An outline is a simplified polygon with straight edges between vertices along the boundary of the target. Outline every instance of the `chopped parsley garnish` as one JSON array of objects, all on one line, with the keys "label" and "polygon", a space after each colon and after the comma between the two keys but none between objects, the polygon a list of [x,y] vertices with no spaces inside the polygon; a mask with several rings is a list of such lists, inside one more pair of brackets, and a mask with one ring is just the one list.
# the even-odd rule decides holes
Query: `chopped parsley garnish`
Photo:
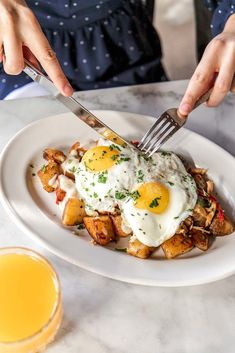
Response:
[{"label": "chopped parsley garnish", "polygon": [[109,147],[110,151],[117,150],[121,151],[120,147],[114,144],[111,144]]},{"label": "chopped parsley garnish", "polygon": [[121,157],[117,160],[116,164],[121,164],[123,162],[128,161],[132,158],[126,157]]},{"label": "chopped parsley garnish", "polygon": [[166,151],[161,151],[161,155],[164,156],[171,156],[171,153]]},{"label": "chopped parsley garnish", "polygon": [[116,191],[115,194],[115,198],[119,200],[124,199],[126,196],[126,194],[122,192]]},{"label": "chopped parsley garnish", "polygon": [[112,155],[111,158],[113,161],[117,160],[119,157],[119,155]]},{"label": "chopped parsley garnish", "polygon": [[115,248],[116,251],[123,252],[127,252],[127,248]]},{"label": "chopped parsley garnish", "polygon": [[107,176],[104,174],[107,174],[107,171],[106,173],[104,172],[102,173],[98,176],[98,182],[101,183],[106,183],[107,179]]},{"label": "chopped parsley garnish", "polygon": [[199,197],[197,201],[197,205],[198,203],[201,207],[205,208],[209,208],[211,204],[209,200]]},{"label": "chopped parsley garnish", "polygon": [[89,185],[95,186],[95,183],[93,182]]},{"label": "chopped parsley garnish", "polygon": [[176,216],[175,218],[174,216],[174,219],[178,219],[179,217],[180,216]]},{"label": "chopped parsley garnish", "polygon": [[143,181],[144,175],[144,174],[142,170],[138,170],[137,177],[137,182],[139,182],[139,183]]},{"label": "chopped parsley garnish", "polygon": [[141,196],[138,190],[135,191],[131,193],[130,194],[131,198],[135,201]]},{"label": "chopped parsley garnish", "polygon": [[95,191],[93,195],[95,199],[96,197],[97,199],[98,195]]},{"label": "chopped parsley garnish", "polygon": [[74,166],[68,170],[72,173],[76,173],[77,170],[75,166]]},{"label": "chopped parsley garnish", "polygon": [[167,183],[171,186],[175,185],[174,184],[173,182],[168,181]]},{"label": "chopped parsley garnish", "polygon": [[193,210],[194,209],[191,208],[187,209],[187,211],[192,212]]},{"label": "chopped parsley garnish", "polygon": [[41,167],[41,171],[44,173],[46,170],[46,165],[45,164]]},{"label": "chopped parsley garnish", "polygon": [[85,227],[83,223],[82,223],[78,225],[77,224],[77,229],[80,230],[85,229]]},{"label": "chopped parsley garnish", "polygon": [[159,204],[159,202],[158,201],[162,198],[160,197],[156,197],[156,199],[155,197],[149,205],[150,208],[153,208],[158,206]]}]

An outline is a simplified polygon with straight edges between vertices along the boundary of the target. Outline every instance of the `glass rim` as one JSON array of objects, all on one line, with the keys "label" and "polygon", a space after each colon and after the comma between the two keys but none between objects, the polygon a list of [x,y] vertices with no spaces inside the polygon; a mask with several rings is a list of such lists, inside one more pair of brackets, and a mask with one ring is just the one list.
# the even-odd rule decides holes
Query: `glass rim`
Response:
[{"label": "glass rim", "polygon": [[53,311],[48,320],[40,329],[31,335],[19,340],[13,341],[8,342],[0,340],[0,346],[3,345],[7,346],[24,343],[38,336],[49,327],[49,326],[55,317],[57,313],[60,308],[62,299],[61,294],[61,284],[58,276],[57,273],[51,263],[42,255],[38,252],[34,250],[24,247],[3,247],[1,248],[0,249],[0,256],[6,255],[9,254],[24,254],[33,257],[33,256],[44,262],[50,269],[52,271],[54,282],[56,287],[56,291],[57,295],[56,302],[54,306]]}]

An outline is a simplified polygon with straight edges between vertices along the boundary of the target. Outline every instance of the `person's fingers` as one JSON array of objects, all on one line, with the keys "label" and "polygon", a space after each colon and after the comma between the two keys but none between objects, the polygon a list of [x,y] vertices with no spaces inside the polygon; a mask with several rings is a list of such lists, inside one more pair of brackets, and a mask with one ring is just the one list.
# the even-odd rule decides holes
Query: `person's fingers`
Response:
[{"label": "person's fingers", "polygon": [[40,66],[37,59],[30,50],[29,48],[23,45],[23,54],[24,58],[28,60],[32,65],[40,70]]},{"label": "person's fingers", "polygon": [[227,56],[220,62],[222,62],[222,66],[221,66],[217,77],[215,81],[213,89],[209,99],[207,102],[207,106],[211,107],[216,106],[223,100],[225,96],[230,90],[232,83],[235,70],[235,60],[234,55],[235,53],[227,53]]},{"label": "person's fingers", "polygon": [[0,41],[0,63],[2,63],[3,59],[3,55],[4,53],[3,48],[3,44],[1,40]]},{"label": "person's fingers", "polygon": [[3,37],[3,51],[4,49],[3,61],[4,71],[8,74],[12,75],[16,75],[22,72],[24,65],[22,49],[22,44],[15,30],[13,22],[9,22]]},{"label": "person's fingers", "polygon": [[230,90],[232,93],[235,93],[235,77],[234,75],[232,82]]},{"label": "person's fingers", "polygon": [[32,33],[31,31],[30,42],[26,37],[24,38],[25,44],[31,51],[40,63],[50,78],[62,94],[66,96],[72,96],[73,90],[69,82],[65,76],[61,68],[54,52],[51,48],[49,43],[43,33],[35,18],[31,18],[31,26]]},{"label": "person's fingers", "polygon": [[196,102],[209,88],[213,80],[214,76],[214,67],[211,65],[209,60],[202,60],[199,64],[194,73],[189,83],[183,98],[178,109],[179,113],[183,116],[187,116],[192,110]]}]

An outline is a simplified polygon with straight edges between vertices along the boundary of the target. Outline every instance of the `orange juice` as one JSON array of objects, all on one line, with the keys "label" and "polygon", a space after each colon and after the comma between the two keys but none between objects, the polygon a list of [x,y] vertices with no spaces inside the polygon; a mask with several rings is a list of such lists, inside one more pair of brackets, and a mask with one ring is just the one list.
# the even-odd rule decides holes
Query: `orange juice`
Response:
[{"label": "orange juice", "polygon": [[60,325],[62,316],[62,307],[59,281],[55,272],[49,263],[39,255],[29,250],[20,248],[6,248],[0,250],[0,353],[28,353],[37,352],[44,348],[54,337]]}]

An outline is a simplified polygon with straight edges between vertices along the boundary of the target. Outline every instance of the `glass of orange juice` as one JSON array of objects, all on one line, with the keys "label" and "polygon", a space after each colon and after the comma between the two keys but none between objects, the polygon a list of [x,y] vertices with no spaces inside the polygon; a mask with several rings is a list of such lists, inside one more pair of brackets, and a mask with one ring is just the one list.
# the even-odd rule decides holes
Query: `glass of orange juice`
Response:
[{"label": "glass of orange juice", "polygon": [[31,250],[23,248],[2,248],[0,251],[0,353],[34,353],[39,352],[45,348],[49,343],[53,341],[62,321],[62,304],[60,283],[56,273],[48,261],[37,253]]}]

